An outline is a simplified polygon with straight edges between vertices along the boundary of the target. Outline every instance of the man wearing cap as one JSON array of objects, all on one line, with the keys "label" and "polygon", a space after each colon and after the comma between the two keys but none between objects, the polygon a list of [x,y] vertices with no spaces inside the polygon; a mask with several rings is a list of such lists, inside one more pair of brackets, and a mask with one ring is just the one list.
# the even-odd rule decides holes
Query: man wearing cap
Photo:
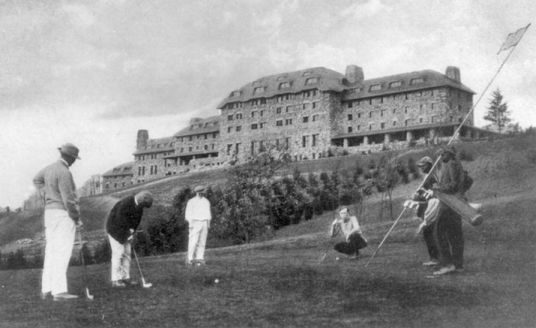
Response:
[{"label": "man wearing cap", "polygon": [[198,186],[193,190],[196,192],[196,196],[188,201],[185,213],[185,218],[189,225],[189,236],[187,262],[186,262],[188,266],[195,265],[205,265],[204,255],[207,236],[211,218],[211,204],[204,196],[204,192],[205,188],[202,186]]},{"label": "man wearing cap", "polygon": [[69,294],[67,286],[67,270],[73,247],[76,232],[82,229],[83,224],[80,219],[79,206],[75,183],[69,168],[79,157],[79,149],[70,142],[59,148],[61,158],[58,161],[44,168],[34,177],[33,182],[37,190],[42,194],[45,201],[45,215],[44,213],[46,243],[44,265],[42,277],[42,298],[47,299],[51,297],[56,301],[75,299],[79,296]]},{"label": "man wearing cap", "polygon": [[128,285],[137,285],[138,283],[130,280],[131,248],[131,241],[135,232],[139,225],[142,217],[144,208],[151,208],[153,201],[153,197],[151,193],[147,191],[142,191],[137,194],[126,196],[114,205],[107,218],[105,231],[107,232],[112,252],[111,265],[111,275],[112,287],[122,288]]},{"label": "man wearing cap", "polygon": [[359,259],[359,250],[363,248],[367,247],[367,241],[362,235],[362,231],[358,222],[357,217],[349,215],[348,208],[346,207],[342,207],[339,213],[341,217],[334,220],[331,225],[330,236],[333,237],[340,231],[345,236],[345,241],[337,243],[334,247],[335,251],[348,255],[349,259]]},{"label": "man wearing cap", "polygon": [[[439,248],[441,263],[441,268],[433,274],[440,275],[463,270],[463,263],[464,243],[461,216],[448,206],[441,204],[439,209],[435,232]],[[456,151],[454,147],[447,146],[440,149],[437,154],[441,157],[442,165],[439,177],[439,187],[433,189],[446,194],[453,194],[465,198],[464,191],[463,167],[456,157]]]},{"label": "man wearing cap", "polygon": [[416,164],[427,177],[423,183],[421,189],[414,194],[413,201],[418,203],[417,211],[417,215],[422,221],[418,229],[418,233],[422,232],[429,256],[429,261],[423,263],[424,266],[434,266],[439,264],[439,252],[437,243],[434,237],[434,228],[437,221],[437,216],[440,203],[437,198],[427,198],[425,191],[431,190],[434,185],[438,180],[436,174],[431,171],[434,164],[433,160],[429,157],[425,156]]}]

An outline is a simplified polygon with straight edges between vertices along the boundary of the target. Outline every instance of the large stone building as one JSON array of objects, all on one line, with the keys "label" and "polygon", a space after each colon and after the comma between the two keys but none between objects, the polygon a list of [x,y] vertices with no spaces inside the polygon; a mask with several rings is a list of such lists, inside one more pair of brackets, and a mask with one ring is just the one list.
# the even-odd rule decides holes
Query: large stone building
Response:
[{"label": "large stone building", "polygon": [[[231,92],[217,107],[221,111],[219,115],[203,119],[197,118],[191,119],[188,126],[171,137],[150,140],[148,131],[142,129],[138,132],[134,163],[129,163],[131,176],[124,174],[120,180],[116,168],[103,176],[104,190],[124,187],[130,179],[137,183],[204,168],[244,162],[266,149],[285,149],[295,161],[316,159],[329,156],[330,152],[342,149],[349,153],[367,153],[384,150],[405,148],[412,145],[434,143],[437,139],[452,136],[473,105],[473,91],[462,83],[460,71],[457,67],[447,67],[445,74],[427,70],[365,80],[363,69],[351,64],[343,74],[321,67],[263,77]],[[472,114],[464,121],[458,138],[478,138],[491,132],[473,127],[474,119]]]}]

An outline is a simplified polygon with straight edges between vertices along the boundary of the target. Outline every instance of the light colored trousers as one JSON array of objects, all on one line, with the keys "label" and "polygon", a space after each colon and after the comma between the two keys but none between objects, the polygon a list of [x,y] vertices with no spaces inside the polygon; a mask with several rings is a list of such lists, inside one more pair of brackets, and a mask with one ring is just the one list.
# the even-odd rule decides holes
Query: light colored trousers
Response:
[{"label": "light colored trousers", "polygon": [[59,209],[45,209],[45,234],[46,242],[44,264],[42,279],[42,292],[46,293],[50,292],[54,295],[67,292],[67,270],[72,252],[76,230],[76,224],[69,216],[67,211]]},{"label": "light colored trousers", "polygon": [[108,235],[112,252],[111,263],[111,281],[126,280],[130,279],[131,253],[131,244],[128,240],[123,244],[120,243],[112,237],[113,236]]},{"label": "light colored trousers", "polygon": [[197,260],[204,260],[204,256],[206,241],[208,233],[208,222],[205,220],[194,220],[189,223],[189,232],[188,255],[188,261]]}]

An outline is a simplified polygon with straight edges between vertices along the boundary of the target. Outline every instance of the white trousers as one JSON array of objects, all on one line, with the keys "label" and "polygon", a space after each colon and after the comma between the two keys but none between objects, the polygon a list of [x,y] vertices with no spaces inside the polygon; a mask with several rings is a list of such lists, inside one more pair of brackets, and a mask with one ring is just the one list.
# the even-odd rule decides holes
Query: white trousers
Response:
[{"label": "white trousers", "polygon": [[50,292],[54,295],[67,292],[67,270],[72,252],[76,230],[76,224],[69,216],[67,211],[59,209],[45,209],[45,234],[46,242],[44,264],[42,279],[42,292],[46,293]]},{"label": "white trousers", "polygon": [[131,253],[131,245],[129,241],[127,241],[123,244],[120,243],[112,237],[113,236],[108,235],[112,252],[111,263],[111,281],[126,280],[130,279]]},{"label": "white trousers", "polygon": [[204,256],[206,241],[208,233],[208,222],[205,220],[195,220],[189,223],[189,232],[188,255],[188,261],[197,260],[204,260]]}]

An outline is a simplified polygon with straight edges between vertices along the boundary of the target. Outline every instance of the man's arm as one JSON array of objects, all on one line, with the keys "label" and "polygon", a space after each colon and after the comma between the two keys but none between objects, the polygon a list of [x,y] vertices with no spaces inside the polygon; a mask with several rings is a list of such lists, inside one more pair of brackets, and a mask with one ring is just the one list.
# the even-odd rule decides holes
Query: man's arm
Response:
[{"label": "man's arm", "polygon": [[454,194],[458,192],[461,184],[462,176],[462,171],[460,166],[455,163],[452,163],[446,167],[447,171],[446,170],[447,177],[446,182],[441,185],[438,190],[444,193],[450,194]]},{"label": "man's arm", "polygon": [[76,192],[76,190],[72,176],[70,172],[65,172],[67,173],[60,174],[58,181],[58,186],[62,199],[64,205],[69,215],[73,221],[78,222],[80,217],[78,203],[78,198]]},{"label": "man's arm", "polygon": [[38,172],[36,176],[34,177],[33,182],[34,186],[38,192],[42,195],[42,194],[44,191],[45,183],[45,180],[44,175],[45,169],[42,169],[42,170]]}]

